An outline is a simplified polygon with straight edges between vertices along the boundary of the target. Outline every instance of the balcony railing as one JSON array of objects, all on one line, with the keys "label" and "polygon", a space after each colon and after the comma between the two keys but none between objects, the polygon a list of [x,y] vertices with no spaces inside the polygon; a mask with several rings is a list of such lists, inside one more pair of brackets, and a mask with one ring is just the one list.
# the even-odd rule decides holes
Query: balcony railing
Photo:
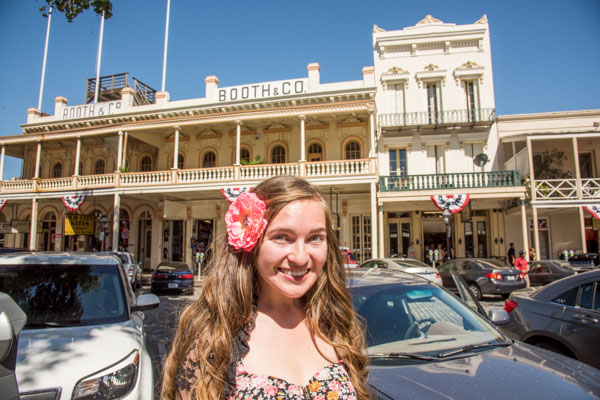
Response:
[{"label": "balcony railing", "polygon": [[580,180],[581,194],[579,192],[577,179],[551,179],[535,180],[534,184],[536,200],[596,200],[600,199],[600,178],[588,178]]},{"label": "balcony railing", "polygon": [[496,118],[495,109],[491,108],[474,109],[446,110],[434,112],[425,111],[419,112],[384,114],[379,114],[379,125],[382,127],[396,127],[419,126],[424,126],[428,125],[435,126],[443,125],[468,124],[474,125],[483,124],[489,124],[495,121]]},{"label": "balcony railing", "polygon": [[263,164],[255,165],[192,169],[181,169],[161,171],[137,172],[65,177],[61,178],[6,181],[0,181],[0,193],[24,193],[113,188],[146,187],[172,185],[206,184],[214,186],[215,182],[227,185],[255,180],[262,180],[281,175],[289,175],[302,176],[308,178],[325,178],[370,176],[375,179],[377,172],[374,159],[358,159],[354,160],[277,164]]},{"label": "balcony railing", "polygon": [[381,192],[394,191],[410,191],[427,190],[450,189],[487,188],[512,187],[521,185],[519,170],[512,170],[508,171],[477,172],[467,173],[458,173],[415,175],[381,176],[379,189]]}]

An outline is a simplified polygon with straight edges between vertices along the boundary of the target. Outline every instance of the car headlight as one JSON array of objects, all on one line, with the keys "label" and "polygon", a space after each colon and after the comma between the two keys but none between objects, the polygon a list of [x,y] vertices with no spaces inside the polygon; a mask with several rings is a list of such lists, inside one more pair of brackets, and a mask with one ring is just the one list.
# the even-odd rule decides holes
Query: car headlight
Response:
[{"label": "car headlight", "polygon": [[130,392],[136,384],[139,367],[139,352],[135,350],[123,359],[110,367],[93,374],[80,380],[75,386],[73,393],[72,399],[83,400],[106,400],[119,398],[124,396]]}]

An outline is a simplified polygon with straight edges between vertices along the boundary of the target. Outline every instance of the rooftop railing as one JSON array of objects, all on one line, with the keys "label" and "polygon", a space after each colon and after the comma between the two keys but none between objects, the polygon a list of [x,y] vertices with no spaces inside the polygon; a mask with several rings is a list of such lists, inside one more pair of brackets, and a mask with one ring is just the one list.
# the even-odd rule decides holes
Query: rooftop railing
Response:
[{"label": "rooftop railing", "polygon": [[465,124],[477,125],[480,124],[490,124],[496,120],[495,108],[482,108],[478,109],[445,110],[433,112],[427,111],[419,112],[397,113],[379,114],[379,126],[384,127],[432,126],[446,125]]},{"label": "rooftop railing", "polygon": [[380,192],[397,191],[410,191],[427,190],[450,189],[487,188],[512,187],[521,185],[520,174],[518,170],[510,170],[508,171],[500,171],[460,173],[436,174],[386,176],[380,176],[379,187]]}]

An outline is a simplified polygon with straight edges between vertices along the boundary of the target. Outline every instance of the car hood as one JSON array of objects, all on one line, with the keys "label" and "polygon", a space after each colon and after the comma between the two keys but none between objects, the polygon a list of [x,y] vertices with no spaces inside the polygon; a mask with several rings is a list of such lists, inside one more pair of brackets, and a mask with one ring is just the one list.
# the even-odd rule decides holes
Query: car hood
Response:
[{"label": "car hood", "polygon": [[484,352],[473,356],[445,361],[409,364],[401,360],[395,365],[379,366],[375,360],[370,368],[369,382],[378,392],[380,399],[463,399],[467,398],[504,399],[520,398],[528,400],[561,398],[594,399],[600,398],[600,370],[554,353],[517,342],[513,345]]},{"label": "car hood", "polygon": [[16,369],[16,373],[20,392],[46,388],[62,387],[63,396],[70,398],[75,384],[82,378],[99,371],[123,359],[135,349],[141,349],[143,345],[143,334],[140,322],[133,319],[122,323],[103,325],[62,328],[23,330],[19,338]]}]

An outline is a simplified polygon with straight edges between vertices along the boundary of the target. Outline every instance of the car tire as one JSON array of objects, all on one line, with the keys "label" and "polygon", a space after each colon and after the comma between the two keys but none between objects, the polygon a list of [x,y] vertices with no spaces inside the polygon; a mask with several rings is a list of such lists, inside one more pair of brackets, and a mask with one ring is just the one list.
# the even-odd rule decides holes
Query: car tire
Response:
[{"label": "car tire", "polygon": [[547,340],[543,340],[534,344],[536,345],[534,346],[540,347],[540,348],[554,352],[571,358],[575,358],[574,355],[562,346]]},{"label": "car tire", "polygon": [[477,300],[481,300],[482,298],[482,296],[481,291],[479,287],[476,283],[473,283],[469,284],[469,289],[473,295],[474,295]]}]

